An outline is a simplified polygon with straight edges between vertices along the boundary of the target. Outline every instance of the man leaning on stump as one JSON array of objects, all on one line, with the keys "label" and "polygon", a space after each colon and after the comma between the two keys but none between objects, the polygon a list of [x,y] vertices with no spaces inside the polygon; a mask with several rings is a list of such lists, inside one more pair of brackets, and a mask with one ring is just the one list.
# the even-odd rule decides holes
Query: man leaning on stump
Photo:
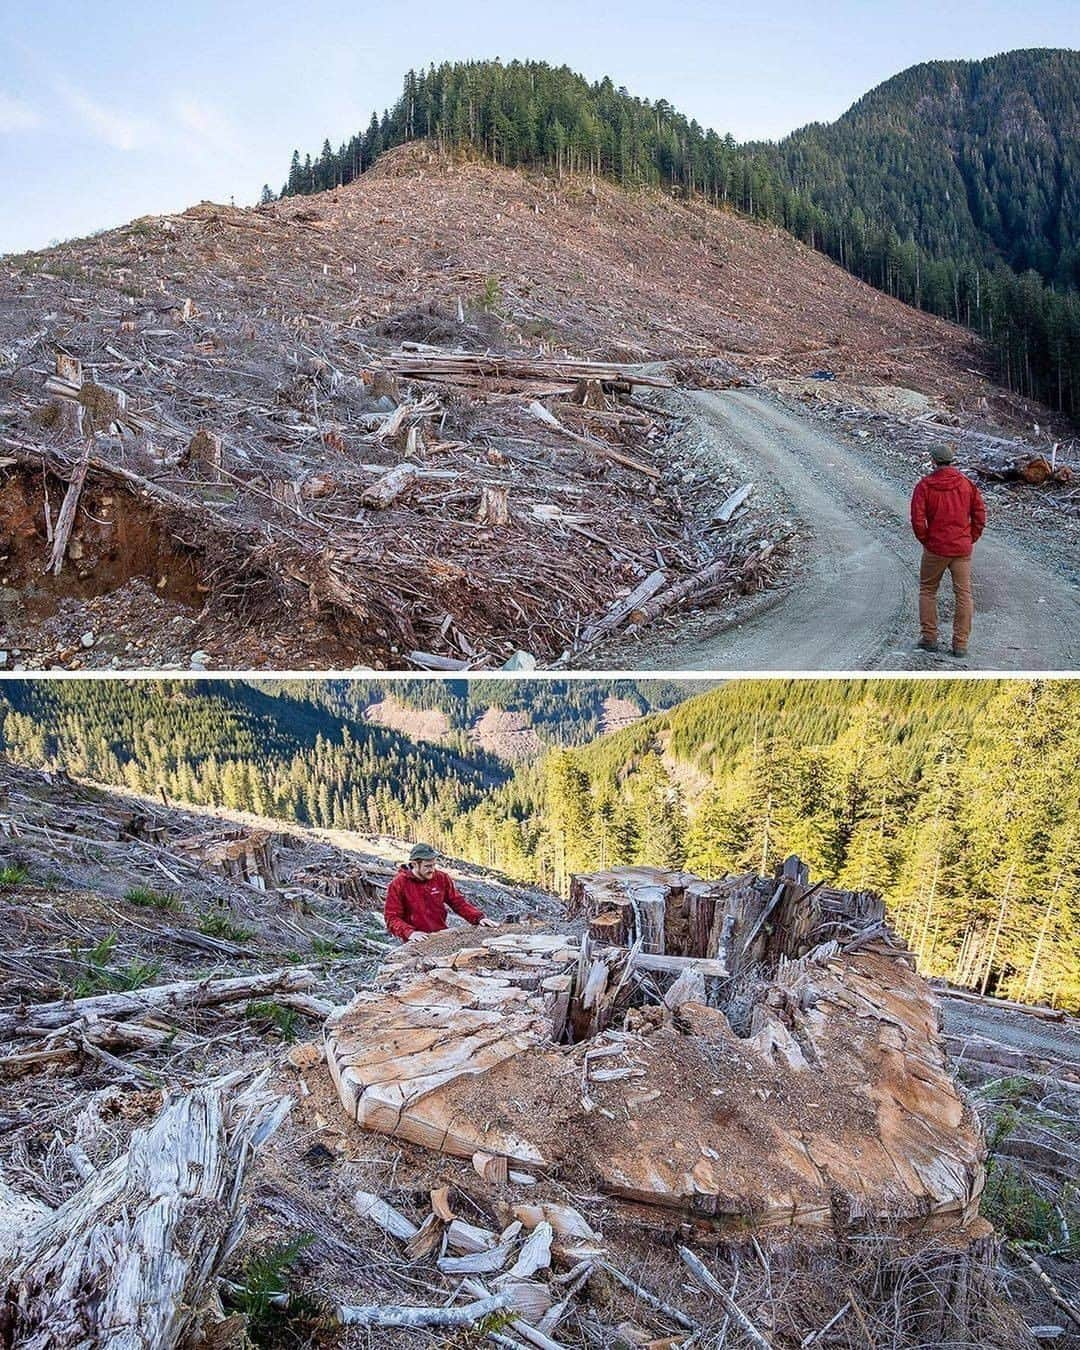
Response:
[{"label": "man leaning on stump", "polygon": [[436,867],[437,851],[429,845],[421,843],[411,849],[407,864],[403,864],[389,886],[385,901],[384,914],[388,930],[403,942],[421,941],[430,934],[447,930],[448,910],[452,910],[473,926],[492,928],[499,926],[458,891],[451,877]]}]

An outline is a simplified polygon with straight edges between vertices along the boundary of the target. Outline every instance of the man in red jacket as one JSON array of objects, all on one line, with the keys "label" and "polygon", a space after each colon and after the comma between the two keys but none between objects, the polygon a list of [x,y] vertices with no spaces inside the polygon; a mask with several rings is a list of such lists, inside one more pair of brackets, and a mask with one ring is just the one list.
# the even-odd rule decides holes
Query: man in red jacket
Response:
[{"label": "man in red jacket", "polygon": [[917,484],[911,500],[911,524],[916,537],[924,547],[920,568],[919,613],[921,632],[918,648],[929,651],[938,651],[937,590],[945,572],[950,571],[954,596],[953,657],[966,657],[973,616],[971,573],[973,548],[984,530],[987,515],[983,498],[974,483],[952,466],[954,447],[941,444],[930,451],[936,469]]},{"label": "man in red jacket", "polygon": [[388,930],[404,942],[421,940],[431,933],[445,930],[447,926],[447,912],[450,908],[471,924],[491,928],[498,926],[461,895],[448,874],[436,868],[435,861],[438,855],[433,847],[418,843],[410,852],[408,865],[403,865],[390,884],[386,896],[384,914]]}]

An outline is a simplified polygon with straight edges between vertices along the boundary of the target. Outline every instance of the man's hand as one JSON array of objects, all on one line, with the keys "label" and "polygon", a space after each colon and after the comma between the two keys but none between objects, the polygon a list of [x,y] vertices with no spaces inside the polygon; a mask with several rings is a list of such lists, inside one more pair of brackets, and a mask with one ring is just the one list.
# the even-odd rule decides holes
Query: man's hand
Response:
[{"label": "man's hand", "polygon": [[426,932],[419,930],[414,930],[409,936],[407,940],[410,943],[425,940],[428,935]]},{"label": "man's hand", "polygon": [[479,921],[477,926],[491,929],[499,926],[495,921],[487,917],[485,917]]}]

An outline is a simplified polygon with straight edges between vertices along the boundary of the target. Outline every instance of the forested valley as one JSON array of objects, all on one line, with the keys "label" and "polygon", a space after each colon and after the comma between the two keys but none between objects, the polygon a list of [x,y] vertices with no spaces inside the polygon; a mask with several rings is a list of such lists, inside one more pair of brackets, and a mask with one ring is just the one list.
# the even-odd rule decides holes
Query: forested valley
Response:
[{"label": "forested valley", "polygon": [[[516,770],[473,747],[426,745],[329,710],[344,695],[324,692],[313,701],[295,690],[271,697],[245,684],[8,682],[0,692],[0,748],[13,759],[179,800],[271,815],[303,824],[431,840],[448,853],[565,893],[570,873],[637,862],[685,868],[710,876],[741,870],[768,871],[792,851],[842,887],[878,889],[925,971],[1004,996],[1080,1007],[1080,853],[1080,699],[1069,681],[729,682],[581,746],[569,738]],[[566,681],[570,724],[608,692],[607,684]]]}]

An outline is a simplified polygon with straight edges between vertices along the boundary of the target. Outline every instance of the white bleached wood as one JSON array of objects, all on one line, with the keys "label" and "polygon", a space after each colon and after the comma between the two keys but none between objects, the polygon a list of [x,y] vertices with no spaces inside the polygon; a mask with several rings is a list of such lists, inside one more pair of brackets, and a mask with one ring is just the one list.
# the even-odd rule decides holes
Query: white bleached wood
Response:
[{"label": "white bleached wood", "polygon": [[26,1006],[0,1016],[0,1039],[58,1029],[81,1020],[122,1019],[150,1012],[161,1013],[178,1009],[214,1006],[230,1002],[262,997],[281,991],[299,991],[311,988],[315,982],[314,974],[304,967],[286,967],[268,973],[221,979],[191,980],[145,987],[136,991],[112,993]]},{"label": "white bleached wood", "polygon": [[[128,1152],[95,1174],[59,1208],[41,1215],[18,1235],[16,1247],[0,1258],[0,1299],[12,1319],[7,1332],[21,1350],[67,1350],[76,1345],[97,1350],[173,1350],[192,1333],[211,1292],[212,1281],[242,1236],[244,1224],[239,1202],[244,1175],[254,1153],[280,1123],[292,1100],[265,1096],[260,1080],[238,1095],[231,1080],[219,1080],[171,1099],[150,1126],[133,1134]],[[0,1227],[7,1207],[0,1194]]]}]

